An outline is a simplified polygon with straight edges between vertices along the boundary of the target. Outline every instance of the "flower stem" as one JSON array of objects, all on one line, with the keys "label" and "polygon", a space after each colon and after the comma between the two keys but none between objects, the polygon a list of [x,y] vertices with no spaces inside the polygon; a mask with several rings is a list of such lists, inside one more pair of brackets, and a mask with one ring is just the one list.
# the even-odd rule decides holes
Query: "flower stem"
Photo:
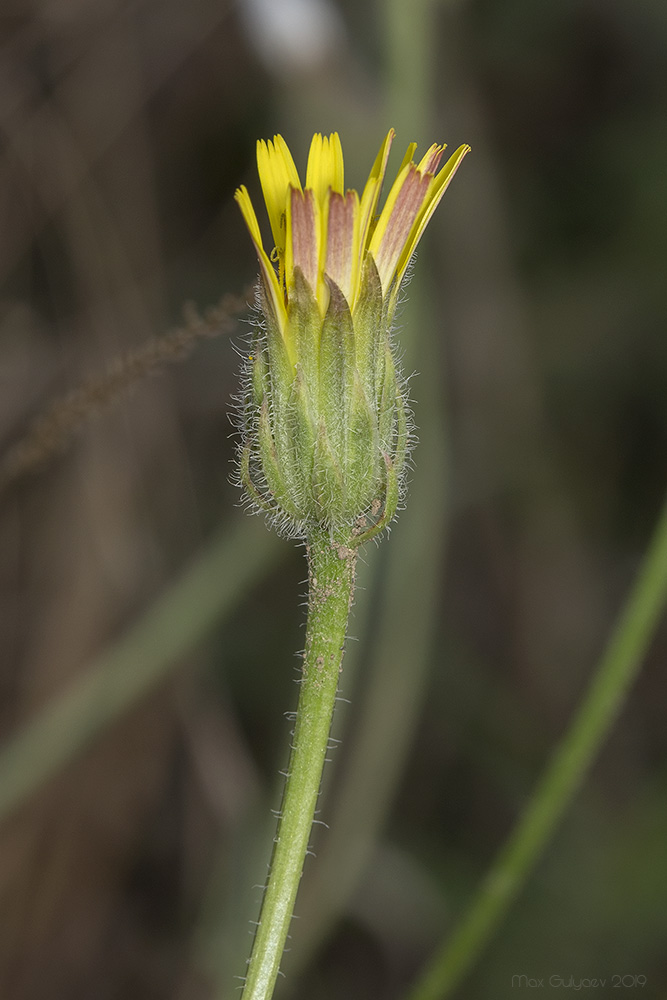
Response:
[{"label": "flower stem", "polygon": [[272,996],[291,919],[309,840],[329,738],[349,613],[354,587],[356,552],[346,544],[346,540],[332,540],[328,533],[316,532],[309,538],[307,548],[309,575],[308,615],[302,679],[291,756],[271,866],[241,1000],[268,1000]]},{"label": "flower stem", "polygon": [[630,686],[638,674],[648,647],[667,601],[667,505],[665,501],[656,529],[633,588],[588,690],[568,731],[546,769],[525,811],[454,933],[447,939],[409,995],[409,1000],[443,1000],[451,995],[477,959],[545,849],[565,811],[585,778],[594,759],[622,707]]}]

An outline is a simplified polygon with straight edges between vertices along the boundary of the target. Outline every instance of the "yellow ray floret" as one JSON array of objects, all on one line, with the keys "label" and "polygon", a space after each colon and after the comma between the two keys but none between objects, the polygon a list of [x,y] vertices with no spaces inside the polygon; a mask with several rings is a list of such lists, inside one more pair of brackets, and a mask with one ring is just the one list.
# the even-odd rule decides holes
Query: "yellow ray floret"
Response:
[{"label": "yellow ray floret", "polygon": [[[339,286],[353,313],[357,304],[364,258],[369,252],[375,260],[384,294],[395,297],[411,257],[431,217],[469,147],[461,146],[437,173],[445,146],[433,144],[417,164],[413,160],[417,145],[411,142],[378,218],[376,212],[394,132],[391,128],[383,141],[361,196],[344,188],[343,152],[338,134],[313,136],[310,148],[304,189],[285,139],[277,134],[272,141],[259,140],[257,148],[258,170],[275,248],[269,257],[264,249],[257,219],[245,186],[237,190],[236,197],[258,255],[264,284],[289,349],[290,333],[287,322],[287,304],[294,291],[294,268],[300,268],[324,316],[329,300],[327,279]],[[277,273],[271,261],[279,263]]]},{"label": "yellow ray floret", "polygon": [[386,171],[387,163],[392,143],[396,132],[391,128],[381,146],[367,181],[361,198],[360,211],[360,246],[362,251],[366,249],[382,185]]},{"label": "yellow ray floret", "polygon": [[257,145],[257,162],[259,176],[275,245],[281,253],[285,246],[285,212],[287,192],[289,185],[301,189],[298,173],[289,149],[281,135],[275,135],[273,142],[260,140]]},{"label": "yellow ray floret", "polygon": [[337,284],[352,309],[356,300],[359,285],[361,256],[360,249],[360,210],[359,197],[356,191],[350,190],[344,195],[336,191],[329,191],[323,215],[327,220],[325,259],[327,276]]},{"label": "yellow ray floret", "polygon": [[318,299],[319,285],[323,278],[322,267],[321,211],[313,190],[308,188],[304,192],[290,187],[286,207],[287,235],[285,257],[285,278],[288,297],[293,283],[294,268],[298,267]]},{"label": "yellow ray floret", "polygon": [[323,205],[329,189],[342,194],[344,190],[344,173],[342,148],[338,134],[334,133],[329,137],[324,137],[318,133],[313,136],[307,163],[306,184],[306,189],[312,189],[319,204]]},{"label": "yellow ray floret", "polygon": [[399,259],[396,269],[396,283],[400,284],[408,264],[425,229],[461,162],[470,150],[469,146],[464,144],[457,149],[430,184],[426,199],[414,223],[404,249]]},{"label": "yellow ray floret", "polygon": [[248,192],[245,186],[241,186],[235,193],[235,198],[239,206],[257,253],[265,286],[281,329],[286,326],[286,311],[284,294],[272,265],[263,247],[262,239],[258,221]]}]

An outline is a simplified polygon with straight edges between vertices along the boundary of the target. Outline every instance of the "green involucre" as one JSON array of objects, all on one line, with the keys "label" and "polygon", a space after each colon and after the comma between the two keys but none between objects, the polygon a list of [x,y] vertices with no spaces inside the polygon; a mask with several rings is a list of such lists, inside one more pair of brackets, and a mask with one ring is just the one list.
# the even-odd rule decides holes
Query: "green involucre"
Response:
[{"label": "green involucre", "polygon": [[246,381],[240,459],[240,478],[251,506],[268,512],[287,533],[307,536],[315,529],[337,533],[346,528],[352,538],[367,538],[383,529],[393,516],[400,494],[410,434],[410,417],[404,381],[399,375],[390,334],[391,322],[375,263],[369,253],[365,259],[360,296],[353,316],[340,289],[331,281],[328,309],[323,318],[311,288],[297,267],[289,304],[287,334],[282,334],[261,284],[259,298],[263,321],[258,331]]}]

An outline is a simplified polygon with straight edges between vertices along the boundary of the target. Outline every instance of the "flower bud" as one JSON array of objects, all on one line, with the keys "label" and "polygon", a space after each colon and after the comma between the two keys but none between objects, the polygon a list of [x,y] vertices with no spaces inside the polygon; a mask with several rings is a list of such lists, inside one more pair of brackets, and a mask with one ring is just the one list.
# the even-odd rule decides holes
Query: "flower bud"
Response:
[{"label": "flower bud", "polygon": [[432,146],[417,166],[412,160],[416,144],[411,144],[380,215],[375,215],[394,130],[386,136],[361,197],[343,186],[343,157],[338,135],[313,137],[304,189],[283,138],[258,143],[258,168],[275,246],[270,258],[265,252],[256,215],[244,186],[235,193],[260,261],[258,304],[262,318],[250,360],[243,407],[240,479],[252,504],[271,513],[279,524],[304,537],[322,527],[357,544],[382,530],[394,514],[402,487],[411,426],[405,384],[398,370],[391,329],[398,294],[411,257],[432,214],[469,147],[463,145],[436,174],[445,146]]}]

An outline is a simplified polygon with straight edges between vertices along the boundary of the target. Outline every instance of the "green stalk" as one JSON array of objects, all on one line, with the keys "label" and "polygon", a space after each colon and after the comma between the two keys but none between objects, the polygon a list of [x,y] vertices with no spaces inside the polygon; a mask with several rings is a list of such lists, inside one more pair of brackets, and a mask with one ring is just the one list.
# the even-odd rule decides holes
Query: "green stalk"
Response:
[{"label": "green stalk", "polygon": [[341,541],[333,541],[326,532],[312,534],[307,547],[309,574],[308,612],[303,670],[291,756],[271,866],[252,952],[249,960],[242,1000],[268,1000],[272,995],[289,929],[312,826],[328,744],[349,613],[354,587],[356,552]]},{"label": "green stalk", "polygon": [[477,895],[455,932],[444,944],[409,995],[409,1000],[445,1000],[455,989],[478,957],[542,854],[558,823],[584,779],[596,754],[609,732],[640,669],[643,659],[667,600],[667,505],[666,501],[636,582],[583,701],[571,726],[542,777],[524,814],[481,886]]}]

